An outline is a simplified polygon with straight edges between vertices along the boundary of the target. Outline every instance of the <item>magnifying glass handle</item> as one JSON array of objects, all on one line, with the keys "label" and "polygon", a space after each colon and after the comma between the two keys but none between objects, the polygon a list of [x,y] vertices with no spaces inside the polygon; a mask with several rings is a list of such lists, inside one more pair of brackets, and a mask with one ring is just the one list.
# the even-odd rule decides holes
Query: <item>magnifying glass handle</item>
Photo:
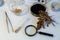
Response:
[{"label": "magnifying glass handle", "polygon": [[53,37],[53,34],[51,34],[43,32],[37,32],[40,34],[44,35]]}]

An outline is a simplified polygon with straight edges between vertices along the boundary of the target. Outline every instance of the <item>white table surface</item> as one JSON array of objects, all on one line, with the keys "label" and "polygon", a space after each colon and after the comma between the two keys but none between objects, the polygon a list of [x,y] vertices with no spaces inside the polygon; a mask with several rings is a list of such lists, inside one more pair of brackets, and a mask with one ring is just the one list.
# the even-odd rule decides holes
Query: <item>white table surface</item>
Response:
[{"label": "white table surface", "polygon": [[[29,7],[25,5],[24,5],[27,8],[26,10],[28,10],[26,11],[26,14],[21,16],[17,16],[9,10],[8,5],[5,3],[5,5],[1,7],[0,7],[0,40],[60,40],[60,12],[47,11],[49,12],[49,15],[54,15],[53,18],[57,22],[57,24],[55,24],[56,26],[55,27],[53,25],[51,25],[48,27],[45,26],[46,28],[45,29],[40,29],[40,31],[47,32],[48,33],[54,34],[54,37],[48,37],[48,36],[44,36],[44,35],[36,34],[35,36],[32,37],[29,37],[25,34],[24,29],[26,26],[31,24],[31,25],[35,25],[36,26],[37,18],[32,15],[31,15],[31,13],[29,12],[29,9],[28,9],[31,5],[30,5],[31,3],[28,2]],[[10,27],[10,33],[8,33],[8,31],[7,31],[7,26],[6,26],[6,17],[4,12],[7,11],[9,17],[12,23],[14,29],[14,31],[16,27],[22,26],[23,27],[18,33],[12,32],[11,28],[9,23],[9,27]],[[24,23],[24,22],[26,19],[30,19],[28,21]],[[24,25],[22,25],[24,23]],[[26,2],[27,3],[27,2]],[[24,9],[25,10],[25,9]]]}]

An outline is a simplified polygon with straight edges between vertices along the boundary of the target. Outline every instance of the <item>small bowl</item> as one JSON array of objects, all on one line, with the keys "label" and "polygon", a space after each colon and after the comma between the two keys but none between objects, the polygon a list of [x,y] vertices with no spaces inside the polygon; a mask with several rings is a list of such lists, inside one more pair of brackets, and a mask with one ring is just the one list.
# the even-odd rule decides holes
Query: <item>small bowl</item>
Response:
[{"label": "small bowl", "polygon": [[4,5],[4,0],[0,0],[0,7]]},{"label": "small bowl", "polygon": [[37,3],[36,3],[32,5],[30,9],[32,14],[33,15],[37,17],[39,17],[39,13],[37,12],[41,11],[39,10],[46,11],[46,7],[44,5]]},{"label": "small bowl", "polygon": [[60,3],[56,2],[53,2],[51,3],[52,11],[56,12],[60,11]]}]

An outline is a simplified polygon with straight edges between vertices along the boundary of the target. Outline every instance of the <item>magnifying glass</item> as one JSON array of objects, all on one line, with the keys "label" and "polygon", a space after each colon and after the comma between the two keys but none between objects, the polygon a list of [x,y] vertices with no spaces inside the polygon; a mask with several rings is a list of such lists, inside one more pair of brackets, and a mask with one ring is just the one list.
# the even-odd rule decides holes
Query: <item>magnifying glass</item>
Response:
[{"label": "magnifying glass", "polygon": [[31,37],[37,34],[37,33],[40,34],[48,36],[53,37],[53,34],[51,34],[43,32],[38,32],[37,28],[33,25],[28,25],[25,29],[25,33],[26,35]]}]

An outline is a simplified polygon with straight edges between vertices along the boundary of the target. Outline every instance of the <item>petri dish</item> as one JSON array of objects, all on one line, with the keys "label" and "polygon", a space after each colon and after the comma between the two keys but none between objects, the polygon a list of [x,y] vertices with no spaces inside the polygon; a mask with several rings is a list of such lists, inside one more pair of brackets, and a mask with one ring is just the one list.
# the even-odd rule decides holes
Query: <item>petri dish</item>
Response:
[{"label": "petri dish", "polygon": [[7,2],[9,10],[15,14],[17,15],[21,15],[20,14],[22,11],[22,7],[19,7],[23,5],[24,5],[25,1],[23,0],[8,0]]}]

